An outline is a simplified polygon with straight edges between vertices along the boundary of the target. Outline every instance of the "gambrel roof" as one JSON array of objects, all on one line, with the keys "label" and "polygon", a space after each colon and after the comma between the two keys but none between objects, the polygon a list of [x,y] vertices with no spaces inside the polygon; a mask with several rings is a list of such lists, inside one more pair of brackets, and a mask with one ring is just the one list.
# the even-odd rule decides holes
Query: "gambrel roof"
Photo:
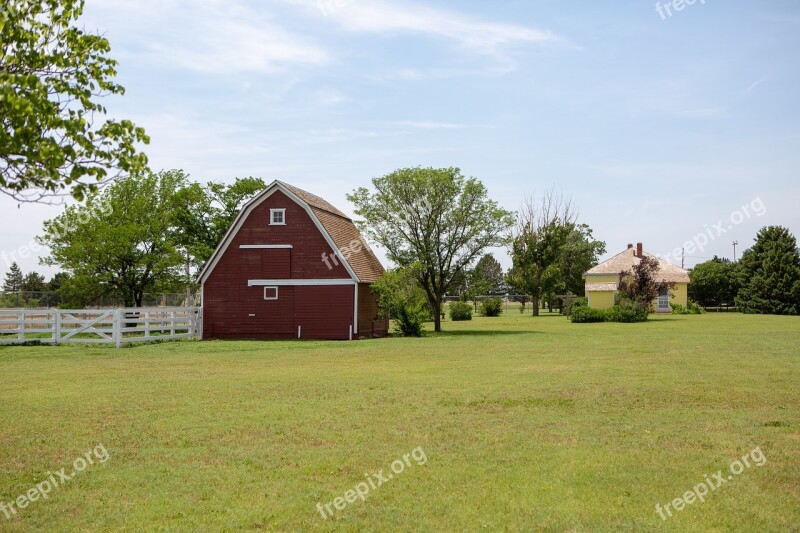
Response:
[{"label": "gambrel roof", "polygon": [[[337,256],[356,282],[363,283],[374,283],[384,272],[384,268],[364,239],[352,220],[330,203],[318,196],[281,181],[276,180],[246,204],[198,277],[200,284],[205,281],[247,217],[255,207],[278,189],[306,210],[333,249]],[[345,255],[341,252],[350,250],[352,242],[360,242],[360,250]]]}]

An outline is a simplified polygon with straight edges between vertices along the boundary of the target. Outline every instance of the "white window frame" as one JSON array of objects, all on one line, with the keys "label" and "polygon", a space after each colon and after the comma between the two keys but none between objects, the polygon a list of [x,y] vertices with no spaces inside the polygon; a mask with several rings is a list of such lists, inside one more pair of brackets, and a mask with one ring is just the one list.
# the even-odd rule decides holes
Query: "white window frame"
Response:
[{"label": "white window frame", "polygon": [[[264,289],[264,300],[271,301],[275,301],[279,299],[279,287],[277,286],[265,286]],[[275,292],[275,296],[273,297],[268,297],[267,295],[267,291],[271,291],[272,290],[276,291]]]},{"label": "white window frame", "polygon": [[[286,225],[286,209],[284,208],[282,209],[270,209],[270,225]],[[280,212],[281,216],[282,222],[275,222],[275,215]]]},{"label": "white window frame", "polygon": [[[657,309],[660,311],[667,311],[671,310],[670,301],[670,294],[668,289],[664,294],[659,294],[658,298]],[[662,306],[662,304],[663,303],[666,305]]]}]

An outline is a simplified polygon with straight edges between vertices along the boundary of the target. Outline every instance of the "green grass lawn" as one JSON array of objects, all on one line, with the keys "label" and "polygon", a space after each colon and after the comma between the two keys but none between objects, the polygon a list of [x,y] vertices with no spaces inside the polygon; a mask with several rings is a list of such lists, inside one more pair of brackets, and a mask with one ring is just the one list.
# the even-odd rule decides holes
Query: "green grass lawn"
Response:
[{"label": "green grass lawn", "polygon": [[[503,317],[445,324],[446,333],[421,339],[389,339],[355,342],[180,342],[115,350],[104,346],[1,347],[0,357],[0,501],[11,502],[62,467],[70,474],[74,460],[101,443],[111,458],[99,461],[8,519],[0,512],[0,530],[215,530],[594,531],[598,530],[675,531],[800,531],[800,318],[727,315],[658,317],[645,324],[574,324],[555,316],[535,318],[514,313]],[[680,496],[758,446],[768,462],[750,468],[664,522],[654,508]],[[318,509],[367,479],[420,446],[427,461],[410,460],[402,472],[324,521]]]}]

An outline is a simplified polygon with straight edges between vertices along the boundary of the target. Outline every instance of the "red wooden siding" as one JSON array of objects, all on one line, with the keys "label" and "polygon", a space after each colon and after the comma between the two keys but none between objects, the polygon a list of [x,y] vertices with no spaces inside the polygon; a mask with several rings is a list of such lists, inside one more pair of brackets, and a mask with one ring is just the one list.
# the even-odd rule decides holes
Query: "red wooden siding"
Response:
[{"label": "red wooden siding", "polygon": [[[330,269],[322,260],[322,253],[332,256],[332,249],[306,211],[280,191],[276,191],[253,210],[243,223],[203,285],[204,338],[268,339],[273,338],[296,338],[298,325],[302,327],[302,337],[320,339],[347,339],[354,320],[354,285],[322,286],[280,286],[278,300],[264,300],[264,286],[248,287],[249,280],[268,280],[351,279],[344,266],[329,259]],[[286,225],[270,225],[270,209],[286,209]],[[242,249],[241,245],[290,245],[292,248]]]},{"label": "red wooden siding", "polygon": [[298,326],[302,326],[302,337],[312,339],[348,340],[354,316],[354,286],[302,286],[296,288],[295,320]]},{"label": "red wooden siding", "polygon": [[369,284],[359,284],[358,327],[358,336],[367,338],[374,337],[383,337],[388,333],[389,323],[387,318],[382,319],[378,318],[378,300],[377,296],[372,290]]}]

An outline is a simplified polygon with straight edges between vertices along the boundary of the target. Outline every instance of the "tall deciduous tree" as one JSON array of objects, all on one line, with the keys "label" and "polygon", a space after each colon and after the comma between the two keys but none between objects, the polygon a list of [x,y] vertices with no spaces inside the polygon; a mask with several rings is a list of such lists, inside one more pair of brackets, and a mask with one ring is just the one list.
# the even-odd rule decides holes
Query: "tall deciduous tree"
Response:
[{"label": "tall deciduous tree", "polygon": [[583,295],[585,291],[585,281],[582,275],[598,264],[599,257],[606,253],[606,242],[594,240],[592,229],[586,224],[575,224],[572,229],[566,241],[558,268],[562,277],[564,290],[569,293],[577,295]]},{"label": "tall deciduous tree", "polygon": [[740,271],[742,286],[736,299],[737,306],[745,313],[795,315],[800,313],[800,255],[796,239],[787,228],[779,226],[768,226],[759,231],[754,245],[742,255]]},{"label": "tall deciduous tree", "polygon": [[713,259],[696,265],[690,272],[691,282],[688,289],[688,294],[691,299],[703,306],[714,306],[733,303],[738,292],[739,288],[737,272],[737,265],[726,259],[722,259],[715,256]]},{"label": "tall deciduous tree", "polygon": [[45,222],[43,235],[37,239],[40,243],[50,248],[51,255],[44,260],[45,264],[58,266],[70,275],[62,291],[66,294],[100,297],[110,296],[120,298],[126,306],[141,307],[144,293],[175,290],[182,283],[181,270],[184,259],[177,246],[175,214],[181,206],[179,193],[186,185],[186,175],[179,170],[129,177],[114,183],[100,194],[91,194],[84,205],[69,206],[58,218]]},{"label": "tall deciduous tree", "polygon": [[49,196],[68,192],[78,199],[120,173],[139,172],[146,166],[146,157],[137,150],[136,144],[150,142],[144,131],[127,120],[102,120],[107,109],[97,101],[104,96],[124,94],[124,87],[114,82],[117,62],[107,56],[111,46],[104,37],[86,33],[74,25],[84,7],[84,0],[5,0],[0,11],[0,181],[0,191],[22,201],[39,201]]},{"label": "tall deciduous tree", "polygon": [[384,247],[390,260],[403,268],[419,263],[417,281],[424,290],[434,313],[436,331],[441,331],[441,309],[444,296],[458,275],[470,267],[488,247],[504,244],[506,233],[513,224],[514,216],[489,198],[485,186],[475,178],[465,178],[459,169],[408,168],[400,170],[373,180],[374,192],[362,187],[347,197],[356,207],[355,213],[365,219],[358,224],[367,236]]},{"label": "tall deciduous tree", "polygon": [[513,286],[531,296],[533,315],[539,316],[540,300],[557,278],[547,273],[562,260],[564,249],[575,226],[577,215],[570,201],[552,191],[539,198],[531,196],[526,199],[518,214],[517,226],[512,240],[511,251],[513,266],[510,273]]},{"label": "tall deciduous tree", "polygon": [[201,269],[214,252],[246,202],[265,189],[266,185],[262,179],[249,177],[236,179],[234,183],[230,185],[218,182],[209,182],[205,186],[195,183],[191,184],[181,192],[181,206],[176,213],[180,243],[189,253],[193,260],[195,268]]}]

